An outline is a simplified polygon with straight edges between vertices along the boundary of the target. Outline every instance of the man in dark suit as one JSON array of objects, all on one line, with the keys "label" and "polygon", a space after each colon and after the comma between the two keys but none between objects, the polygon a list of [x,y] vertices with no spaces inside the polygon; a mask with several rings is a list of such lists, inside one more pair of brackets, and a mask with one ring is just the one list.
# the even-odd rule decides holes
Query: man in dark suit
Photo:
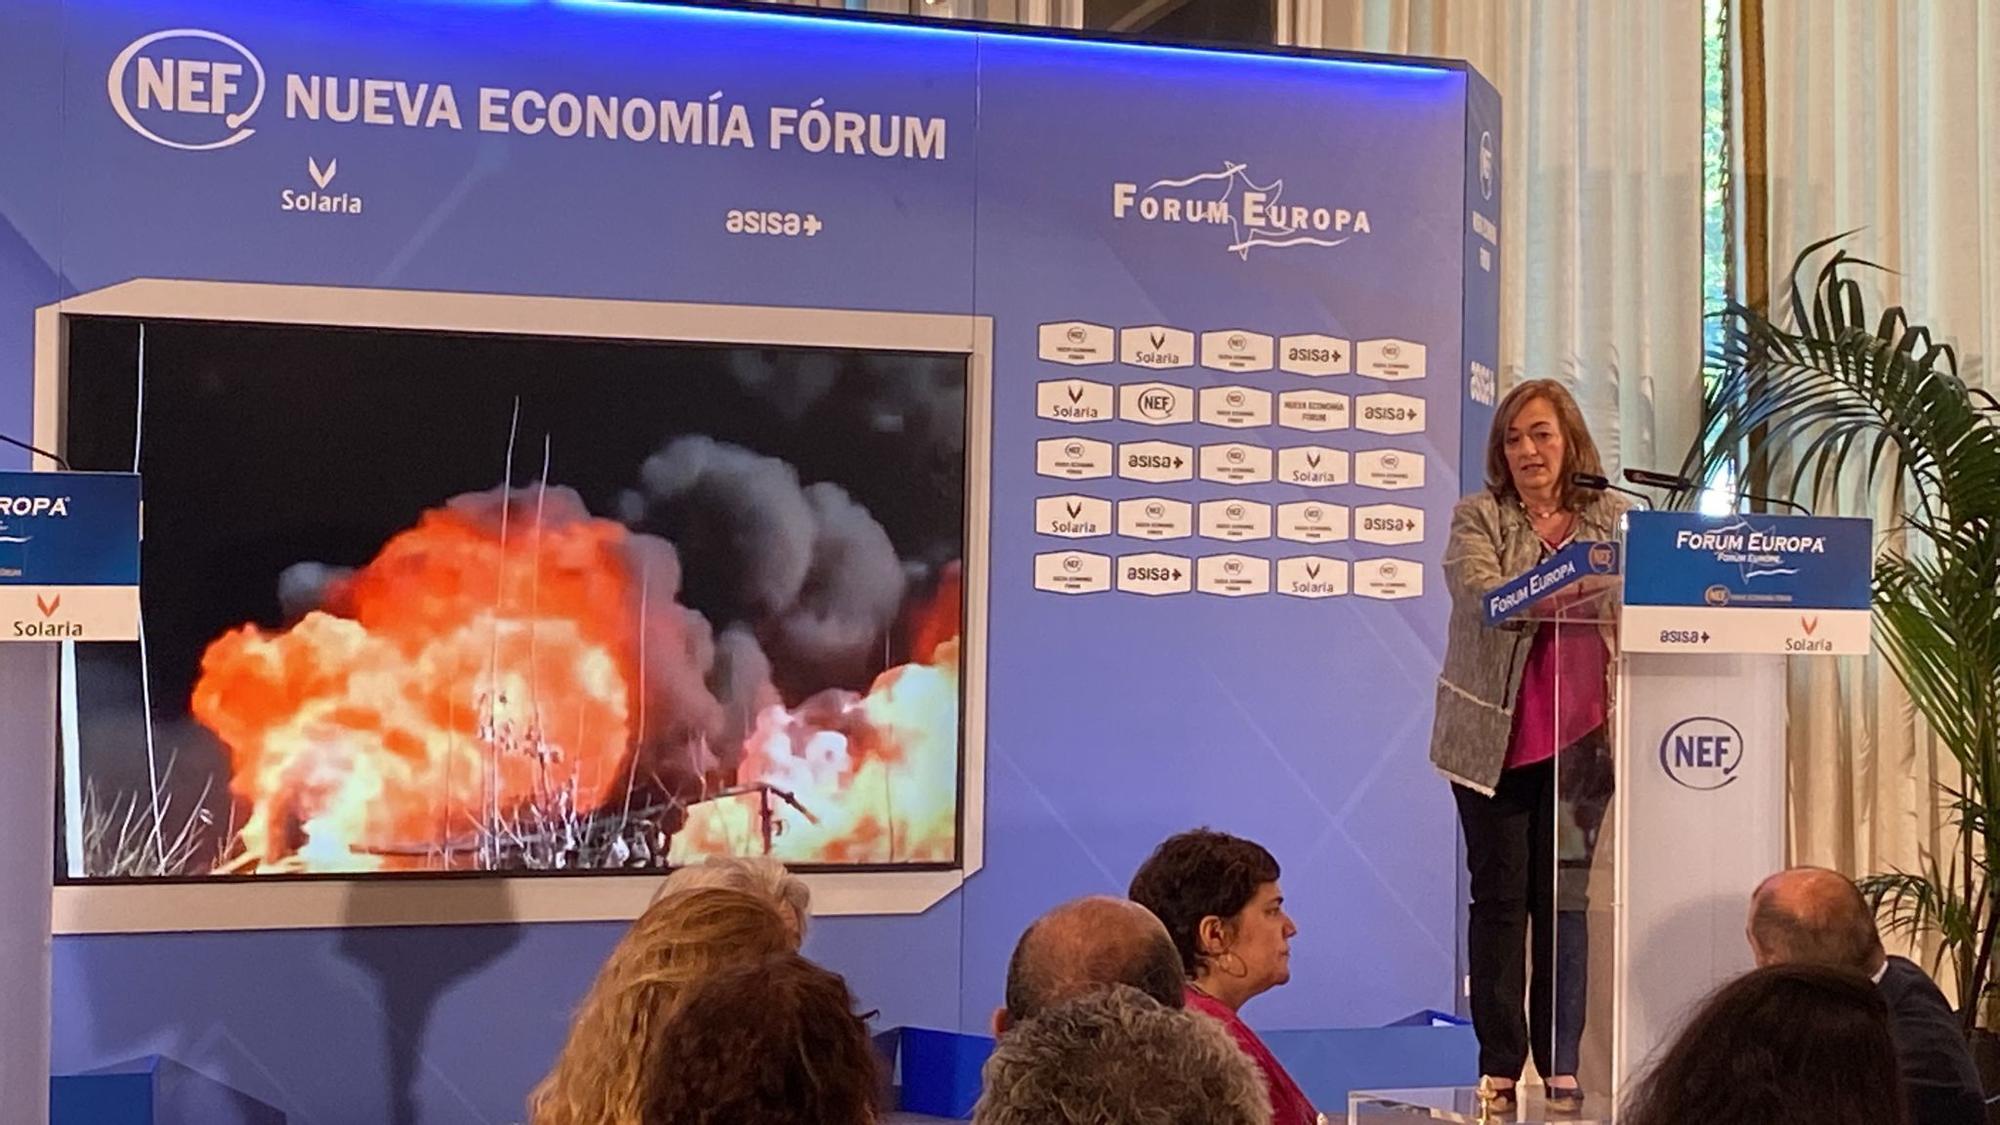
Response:
[{"label": "man in dark suit", "polygon": [[1753,893],[1747,936],[1758,965],[1809,963],[1851,969],[1873,978],[1891,1010],[1892,1026],[1913,1125],[1982,1125],[1986,1121],[1983,1091],[1958,1018],[1937,987],[1919,966],[1905,958],[1886,955],[1871,909],[1854,884],[1838,872],[1820,868],[1798,866],[1769,877]]}]

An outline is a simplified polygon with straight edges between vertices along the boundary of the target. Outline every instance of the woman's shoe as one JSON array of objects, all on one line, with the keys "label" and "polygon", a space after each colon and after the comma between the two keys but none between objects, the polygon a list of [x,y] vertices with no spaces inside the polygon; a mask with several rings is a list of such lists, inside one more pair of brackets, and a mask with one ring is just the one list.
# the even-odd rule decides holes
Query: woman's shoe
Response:
[{"label": "woman's shoe", "polygon": [[1584,1107],[1585,1095],[1583,1090],[1580,1086],[1545,1086],[1545,1106],[1551,1113],[1568,1114],[1580,1113]]},{"label": "woman's shoe", "polygon": [[1489,1077],[1482,1077],[1479,1088],[1482,1102],[1495,1113],[1508,1113],[1513,1111],[1517,1104],[1517,1085],[1511,1084],[1501,1085]]}]

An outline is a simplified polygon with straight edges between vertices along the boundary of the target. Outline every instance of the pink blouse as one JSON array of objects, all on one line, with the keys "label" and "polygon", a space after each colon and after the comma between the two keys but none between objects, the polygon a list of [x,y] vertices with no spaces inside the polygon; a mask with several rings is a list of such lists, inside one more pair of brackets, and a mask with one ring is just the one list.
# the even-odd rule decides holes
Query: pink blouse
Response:
[{"label": "pink blouse", "polygon": [[1314,1106],[1252,1029],[1245,1024],[1234,1010],[1190,986],[1185,992],[1186,1006],[1218,1020],[1264,1077],[1269,1093],[1273,1125],[1315,1125],[1321,1118]]},{"label": "pink blouse", "polygon": [[1539,626],[1531,643],[1515,707],[1513,731],[1504,764],[1507,770],[1545,762],[1607,722],[1606,678],[1610,655],[1597,625],[1546,622]]}]

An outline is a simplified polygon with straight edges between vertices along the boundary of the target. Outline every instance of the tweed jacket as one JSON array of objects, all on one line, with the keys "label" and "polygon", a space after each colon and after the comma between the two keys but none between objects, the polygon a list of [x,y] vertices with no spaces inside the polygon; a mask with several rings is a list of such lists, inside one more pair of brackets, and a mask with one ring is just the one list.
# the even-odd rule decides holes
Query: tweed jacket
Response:
[{"label": "tweed jacket", "polygon": [[[1482,596],[1500,584],[1537,566],[1549,553],[1517,499],[1501,500],[1485,489],[1462,499],[1455,507],[1442,565],[1452,600],[1445,656],[1437,690],[1431,749],[1432,764],[1451,781],[1490,796],[1500,780],[1512,732],[1513,711],[1534,631],[1531,624],[1512,623],[1490,628],[1483,621]],[[1573,535],[1580,540],[1615,540],[1628,502],[1613,493],[1597,492],[1580,511]]]}]

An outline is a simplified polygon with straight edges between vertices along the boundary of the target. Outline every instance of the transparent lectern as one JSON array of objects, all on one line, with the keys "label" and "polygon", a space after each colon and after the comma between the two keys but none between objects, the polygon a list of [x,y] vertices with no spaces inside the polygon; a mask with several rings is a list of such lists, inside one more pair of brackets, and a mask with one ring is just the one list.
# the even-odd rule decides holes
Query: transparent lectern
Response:
[{"label": "transparent lectern", "polygon": [[[1619,1097],[1695,1004],[1720,983],[1752,966],[1743,930],[1749,893],[1785,860],[1787,658],[1867,653],[1872,533],[1868,520],[1636,511],[1627,516],[1620,543],[1571,542],[1483,598],[1486,626],[1516,633],[1523,685],[1513,702],[1514,750],[1495,799],[1528,827],[1522,898],[1473,903],[1468,950],[1480,980],[1467,1004],[1489,1020],[1504,1019],[1520,1003],[1536,1074],[1575,1072],[1587,1093],[1583,1105],[1550,1105],[1532,1074],[1504,1112],[1466,1089],[1356,1091],[1350,1096],[1349,1121],[1610,1122]],[[1508,951],[1529,979],[1507,979]]]}]

